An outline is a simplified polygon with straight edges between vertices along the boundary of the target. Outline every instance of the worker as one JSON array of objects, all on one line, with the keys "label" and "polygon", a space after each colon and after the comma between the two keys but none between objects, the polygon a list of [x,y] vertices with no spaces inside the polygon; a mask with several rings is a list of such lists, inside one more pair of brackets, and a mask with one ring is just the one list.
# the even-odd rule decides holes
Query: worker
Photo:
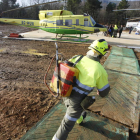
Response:
[{"label": "worker", "polygon": [[[70,131],[71,131],[77,121],[77,124],[82,124],[86,116],[87,115],[85,110],[96,100],[94,96],[88,96],[88,95],[96,86],[97,90],[97,94],[103,98],[104,98],[108,95],[110,88],[110,86],[108,82],[108,77],[107,73],[103,67],[99,62],[99,56],[102,56],[106,54],[109,47],[108,43],[103,39],[98,39],[100,40],[95,40],[88,48],[90,49],[89,50],[86,55],[79,61],[75,67],[79,70],[79,76],[77,80],[76,78],[76,83],[73,87],[73,89],[70,96],[68,97],[63,97],[63,100],[66,107],[67,108],[66,113],[62,121],[60,126],[54,136],[52,140],[66,140]],[[77,56],[70,59],[69,61],[74,62],[81,56]]]},{"label": "worker", "polygon": [[119,31],[119,37],[117,38],[120,38],[123,30],[123,26],[121,25],[119,28],[118,33]]},{"label": "worker", "polygon": [[110,25],[110,27],[108,29],[108,33],[110,36],[111,37],[112,37],[113,31],[114,29],[112,25]]},{"label": "worker", "polygon": [[116,24],[114,27],[113,34],[112,38],[113,37],[117,37],[118,28]]},{"label": "worker", "polygon": [[132,25],[129,30],[129,34],[131,34],[131,32],[133,29]]}]

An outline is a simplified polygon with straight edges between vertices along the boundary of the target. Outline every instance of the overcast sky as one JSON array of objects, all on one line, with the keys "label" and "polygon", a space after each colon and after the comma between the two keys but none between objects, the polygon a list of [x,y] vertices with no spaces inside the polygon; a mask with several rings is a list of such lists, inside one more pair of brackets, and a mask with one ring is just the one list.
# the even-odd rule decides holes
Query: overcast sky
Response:
[{"label": "overcast sky", "polygon": [[[17,0],[17,4],[18,2],[20,6],[22,4],[21,1],[22,0]],[[26,2],[26,0],[23,1]]]}]

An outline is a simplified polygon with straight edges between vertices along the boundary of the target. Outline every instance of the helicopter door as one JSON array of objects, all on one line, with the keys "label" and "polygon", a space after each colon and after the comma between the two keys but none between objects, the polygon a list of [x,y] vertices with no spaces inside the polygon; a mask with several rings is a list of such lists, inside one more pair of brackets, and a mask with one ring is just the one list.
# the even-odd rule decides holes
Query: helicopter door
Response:
[{"label": "helicopter door", "polygon": [[87,18],[84,18],[84,31],[85,29],[88,33],[93,32],[94,32],[94,29],[90,27],[92,27],[90,20],[88,19],[90,18],[85,17]]},{"label": "helicopter door", "polygon": [[66,19],[65,22],[65,26],[72,26],[72,19]]},{"label": "helicopter door", "polygon": [[84,26],[88,26],[88,18],[84,18]]},{"label": "helicopter door", "polygon": [[[79,19],[76,19],[76,25],[75,23],[76,27],[75,25],[76,29],[78,28],[79,28],[80,24],[79,26]],[[78,34],[78,31],[76,30],[76,34]]]},{"label": "helicopter door", "polygon": [[66,33],[71,34],[75,33],[73,30],[73,20],[71,19],[65,19],[65,27],[66,25],[68,30],[66,30]]},{"label": "helicopter door", "polygon": [[56,20],[56,26],[55,31],[56,29],[56,33],[61,34],[63,34],[63,29],[62,31],[63,23],[63,19],[61,18],[57,19]]}]

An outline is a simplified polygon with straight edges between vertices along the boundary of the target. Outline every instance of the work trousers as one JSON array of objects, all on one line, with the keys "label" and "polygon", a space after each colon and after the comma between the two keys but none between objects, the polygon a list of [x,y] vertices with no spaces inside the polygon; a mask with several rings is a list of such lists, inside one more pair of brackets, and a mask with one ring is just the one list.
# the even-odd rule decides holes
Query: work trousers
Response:
[{"label": "work trousers", "polygon": [[66,140],[70,131],[71,131],[74,126],[76,121],[80,118],[81,114],[83,111],[83,109],[80,104],[81,104],[82,99],[78,98],[79,99],[74,98],[74,96],[69,96],[71,97],[64,97],[63,100],[66,107],[67,108],[66,113],[62,121],[60,126],[55,134],[53,138],[55,140]]},{"label": "work trousers", "polygon": [[121,36],[121,32],[119,32],[119,39]]},{"label": "work trousers", "polygon": [[114,30],[113,33],[113,37],[117,37],[117,30]]}]

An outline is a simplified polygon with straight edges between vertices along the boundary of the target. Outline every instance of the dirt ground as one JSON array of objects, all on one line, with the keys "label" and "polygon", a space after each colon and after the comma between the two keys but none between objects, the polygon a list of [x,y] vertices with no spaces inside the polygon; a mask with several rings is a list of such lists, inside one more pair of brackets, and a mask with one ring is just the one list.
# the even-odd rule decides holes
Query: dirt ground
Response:
[{"label": "dirt ground", "polygon": [[[0,38],[0,140],[18,140],[34,125],[62,98],[54,98],[49,92],[45,86],[44,81],[44,76],[46,72],[50,62],[56,51],[54,42],[37,41],[17,40],[3,39],[2,36],[9,35],[9,33],[21,33],[29,31],[34,29],[27,28],[23,27],[4,24],[0,24],[0,32],[4,33]],[[88,45],[84,44],[59,43],[58,43],[59,48],[59,52],[63,53],[63,60],[70,58],[76,54],[81,54],[85,55],[88,49]],[[49,83],[51,79],[55,65],[54,61],[47,77],[47,82]],[[130,138],[132,140],[138,140],[138,137],[131,133]],[[101,63],[103,64],[106,60],[107,56],[103,57]],[[139,59],[140,59],[140,53],[136,52]]]}]

